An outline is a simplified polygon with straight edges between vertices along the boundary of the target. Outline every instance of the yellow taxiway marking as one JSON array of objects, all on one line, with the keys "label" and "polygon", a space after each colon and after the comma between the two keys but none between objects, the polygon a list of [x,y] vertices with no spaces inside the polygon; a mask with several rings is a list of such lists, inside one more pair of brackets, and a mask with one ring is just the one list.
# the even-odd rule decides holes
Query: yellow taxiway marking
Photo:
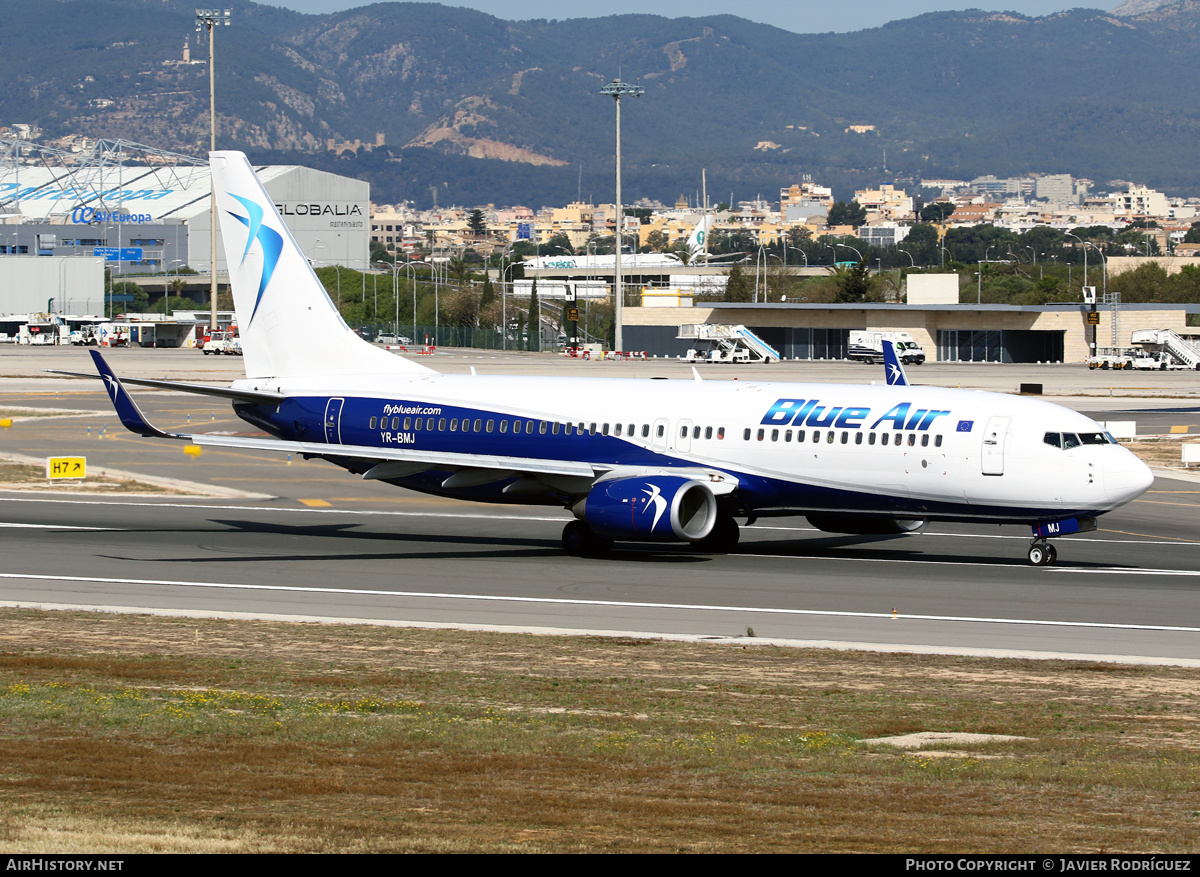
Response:
[{"label": "yellow taxiway marking", "polygon": [[314,508],[325,507],[330,507],[331,503],[327,501],[319,499],[299,499],[298,501],[308,507]]},{"label": "yellow taxiway marking", "polygon": [[1138,499],[1140,500],[1134,500],[1135,503],[1144,504],[1161,504],[1177,506],[1184,506],[1194,508],[1197,504],[1193,502],[1185,503],[1155,500]]}]

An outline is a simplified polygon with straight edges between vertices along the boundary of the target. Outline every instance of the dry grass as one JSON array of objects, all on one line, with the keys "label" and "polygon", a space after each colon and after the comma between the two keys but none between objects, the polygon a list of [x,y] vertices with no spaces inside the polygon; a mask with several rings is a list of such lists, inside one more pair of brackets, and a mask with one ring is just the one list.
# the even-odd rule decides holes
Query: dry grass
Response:
[{"label": "dry grass", "polygon": [[1195,435],[1189,436],[1181,435],[1177,438],[1156,439],[1121,443],[1134,453],[1148,465],[1157,468],[1183,468],[1181,447],[1185,438],[1195,439]]},{"label": "dry grass", "polygon": [[[747,643],[746,648],[618,639],[541,637],[449,631],[1,610],[0,635],[0,849],[7,851],[849,851],[1189,851],[1200,828],[1198,670],[783,649]],[[1030,739],[907,751],[858,741],[917,730],[1007,734]]]},{"label": "dry grass", "polygon": [[89,475],[85,480],[47,480],[45,466],[9,462],[0,460],[0,488],[10,490],[40,490],[73,491],[92,493],[114,493],[165,494],[177,492],[164,487],[144,483],[135,479],[121,479],[104,476]]}]

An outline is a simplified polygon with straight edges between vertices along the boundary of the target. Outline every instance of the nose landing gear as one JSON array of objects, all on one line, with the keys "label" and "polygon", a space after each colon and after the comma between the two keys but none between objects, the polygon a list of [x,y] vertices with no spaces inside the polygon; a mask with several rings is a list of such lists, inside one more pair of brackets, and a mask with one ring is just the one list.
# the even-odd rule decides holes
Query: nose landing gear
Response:
[{"label": "nose landing gear", "polygon": [[1057,552],[1053,545],[1042,539],[1035,539],[1031,544],[1028,551],[1028,556],[1029,562],[1033,565],[1043,565],[1048,566],[1053,564],[1057,558]]}]

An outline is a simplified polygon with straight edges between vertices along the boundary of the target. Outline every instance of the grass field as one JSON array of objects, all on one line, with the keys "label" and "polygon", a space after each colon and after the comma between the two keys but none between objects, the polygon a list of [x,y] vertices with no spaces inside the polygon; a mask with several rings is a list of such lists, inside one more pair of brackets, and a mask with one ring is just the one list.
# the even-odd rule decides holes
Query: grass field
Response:
[{"label": "grass field", "polygon": [[[790,649],[747,642],[741,647],[632,639],[552,637],[400,628],[186,619],[5,609],[0,614],[0,844],[4,852],[107,851],[1193,851],[1200,828],[1200,670]],[[915,750],[871,741],[875,737],[930,731],[1013,736],[1021,739],[941,740]]]}]

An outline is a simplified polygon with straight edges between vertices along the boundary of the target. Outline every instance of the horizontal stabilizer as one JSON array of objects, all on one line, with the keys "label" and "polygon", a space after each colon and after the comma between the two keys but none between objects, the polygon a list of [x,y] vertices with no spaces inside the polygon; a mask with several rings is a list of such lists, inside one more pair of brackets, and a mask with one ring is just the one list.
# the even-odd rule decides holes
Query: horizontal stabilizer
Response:
[{"label": "horizontal stabilizer", "polygon": [[[196,394],[212,396],[256,403],[276,403],[288,397],[284,394],[271,391],[245,390],[228,387],[221,387],[183,382],[123,377],[119,379],[121,383]],[[103,374],[95,374],[53,369],[46,369],[46,373],[85,378],[104,378]]]}]

